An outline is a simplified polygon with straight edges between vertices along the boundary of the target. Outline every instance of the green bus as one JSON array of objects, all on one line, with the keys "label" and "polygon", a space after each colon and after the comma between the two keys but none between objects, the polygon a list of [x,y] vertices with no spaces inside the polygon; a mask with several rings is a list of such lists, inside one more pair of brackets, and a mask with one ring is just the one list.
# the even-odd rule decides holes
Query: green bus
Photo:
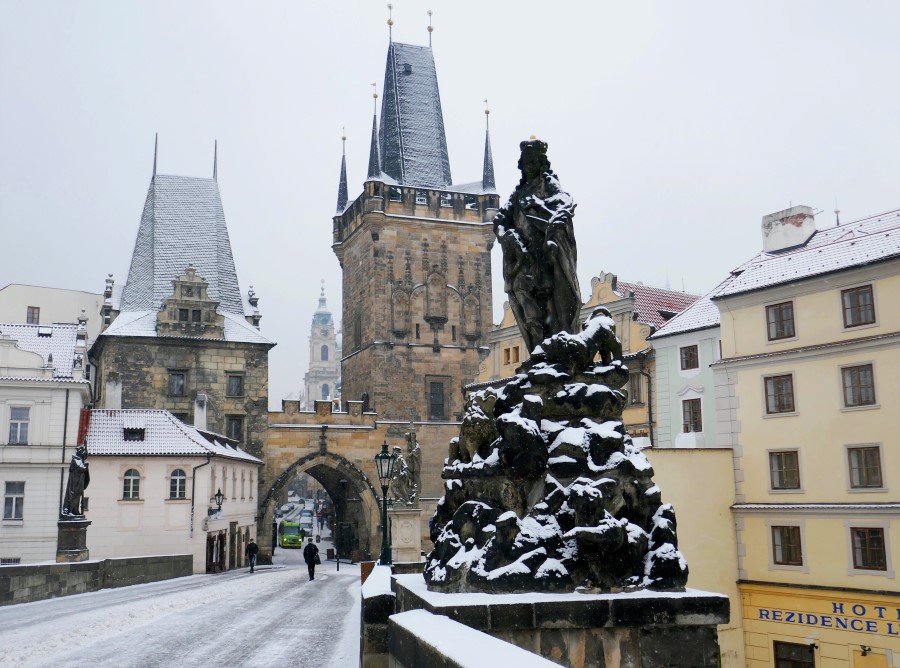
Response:
[{"label": "green bus", "polygon": [[303,537],[301,534],[301,528],[299,523],[294,521],[284,521],[280,523],[278,531],[279,541],[279,546],[283,548],[303,547]]}]

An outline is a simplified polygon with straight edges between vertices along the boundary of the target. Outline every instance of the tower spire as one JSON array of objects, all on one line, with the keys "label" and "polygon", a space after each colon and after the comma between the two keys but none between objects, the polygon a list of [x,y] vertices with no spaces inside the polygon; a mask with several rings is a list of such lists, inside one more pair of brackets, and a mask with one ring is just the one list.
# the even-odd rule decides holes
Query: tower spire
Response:
[{"label": "tower spire", "polygon": [[217,140],[214,140],[214,155],[213,176],[213,180],[217,182]]},{"label": "tower spire", "polygon": [[489,132],[489,116],[490,112],[487,99],[485,101],[485,112],[486,125],[485,142],[482,185],[483,190],[488,191],[492,191],[496,190],[494,171]]},{"label": "tower spire", "polygon": [[[367,180],[380,180],[382,171],[381,166],[381,162],[377,123],[377,102],[378,94],[373,89],[373,94],[374,104],[376,111],[373,115],[372,137],[371,140],[369,162],[368,167]],[[377,85],[372,83],[373,88]]]},{"label": "tower spire", "polygon": [[428,34],[429,44],[429,48],[433,47],[432,46],[432,35],[433,31],[432,20],[431,18],[433,13],[431,9],[427,10],[427,14],[429,18],[429,23],[427,28]]},{"label": "tower spire", "polygon": [[392,9],[393,7],[391,3],[387,4],[387,8],[389,12],[389,17],[387,21],[387,24],[389,28],[389,42],[392,42],[392,27],[394,23],[392,16]]},{"label": "tower spire", "polygon": [[158,133],[155,133],[154,150],[153,168],[152,173],[152,177],[156,177],[157,167],[157,162],[158,140]]},{"label": "tower spire", "polygon": [[348,202],[348,191],[346,169],[346,134],[342,127],[342,155],[337,203],[336,214],[342,214]]}]

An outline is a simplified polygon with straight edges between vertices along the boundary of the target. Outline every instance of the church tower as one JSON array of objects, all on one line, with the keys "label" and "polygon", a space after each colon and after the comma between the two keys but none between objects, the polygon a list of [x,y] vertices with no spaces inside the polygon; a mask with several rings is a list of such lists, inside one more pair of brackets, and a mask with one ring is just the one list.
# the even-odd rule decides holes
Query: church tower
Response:
[{"label": "church tower", "polygon": [[304,377],[305,393],[308,409],[312,409],[316,400],[328,400],[340,396],[340,348],[337,344],[336,332],[332,314],[327,307],[323,281],[318,307],[313,316],[310,333],[309,368]]},{"label": "church tower", "polygon": [[463,386],[475,380],[480,364],[487,354],[487,337],[492,322],[490,250],[494,239],[491,222],[499,205],[487,139],[482,178],[462,185],[452,180],[435,65],[432,48],[391,42],[388,49],[380,118],[374,117],[367,176],[362,193],[352,202],[347,197],[344,161],[337,213],[333,220],[333,248],[343,269],[343,397],[357,401],[367,393],[370,405],[383,419],[443,422],[460,420],[463,409]]}]

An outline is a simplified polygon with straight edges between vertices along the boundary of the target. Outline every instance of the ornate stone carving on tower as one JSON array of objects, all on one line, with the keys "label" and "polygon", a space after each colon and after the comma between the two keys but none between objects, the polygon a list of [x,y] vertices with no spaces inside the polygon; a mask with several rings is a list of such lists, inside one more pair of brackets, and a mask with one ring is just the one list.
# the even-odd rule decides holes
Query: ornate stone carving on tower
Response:
[{"label": "ornate stone carving on tower", "polygon": [[476,379],[479,365],[487,353],[486,338],[491,322],[491,248],[494,242],[490,222],[498,209],[489,139],[486,135],[483,175],[472,183],[454,184],[452,180],[435,65],[431,48],[393,42],[388,47],[380,121],[374,117],[367,175],[362,192],[352,203],[345,200],[346,163],[342,160],[337,213],[333,222],[333,248],[343,268],[343,351],[342,380],[344,397],[358,398],[367,391],[372,407],[382,418],[439,422],[460,419],[463,411],[462,387]]},{"label": "ornate stone carving on tower", "polygon": [[317,309],[313,316],[310,333],[309,364],[308,372],[304,376],[305,395],[308,408],[312,408],[316,400],[322,401],[340,397],[341,382],[340,371],[340,357],[341,349],[337,341],[335,326],[331,312],[327,308],[323,281]]}]

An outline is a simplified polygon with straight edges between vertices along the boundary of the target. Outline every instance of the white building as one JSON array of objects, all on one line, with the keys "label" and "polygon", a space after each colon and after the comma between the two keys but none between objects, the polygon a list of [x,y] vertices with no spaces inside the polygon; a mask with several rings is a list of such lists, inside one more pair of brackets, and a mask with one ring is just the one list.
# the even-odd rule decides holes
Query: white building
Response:
[{"label": "white building", "polygon": [[57,525],[65,481],[64,474],[75,448],[78,432],[80,410],[90,402],[90,387],[84,373],[86,362],[86,324],[83,320],[78,324],[0,324],[0,489],[4,494],[2,519],[0,523],[0,564],[31,563],[56,559]]},{"label": "white building", "polygon": [[[87,436],[91,482],[85,494],[88,501],[87,517],[92,523],[86,536],[91,559],[166,554],[192,554],[194,573],[215,572],[246,565],[245,549],[251,538],[256,539],[257,489],[261,461],[240,449],[229,439],[183,423],[168,411],[144,409],[96,409],[91,411]],[[194,419],[205,410],[204,398],[198,398]],[[221,490],[221,510],[216,498]]]},{"label": "white building", "polygon": [[100,313],[104,298],[102,294],[70,289],[48,287],[11,283],[0,288],[0,322],[35,324],[71,323],[76,322],[83,313],[87,318],[86,322],[88,343],[94,341],[99,333],[101,325]]}]

